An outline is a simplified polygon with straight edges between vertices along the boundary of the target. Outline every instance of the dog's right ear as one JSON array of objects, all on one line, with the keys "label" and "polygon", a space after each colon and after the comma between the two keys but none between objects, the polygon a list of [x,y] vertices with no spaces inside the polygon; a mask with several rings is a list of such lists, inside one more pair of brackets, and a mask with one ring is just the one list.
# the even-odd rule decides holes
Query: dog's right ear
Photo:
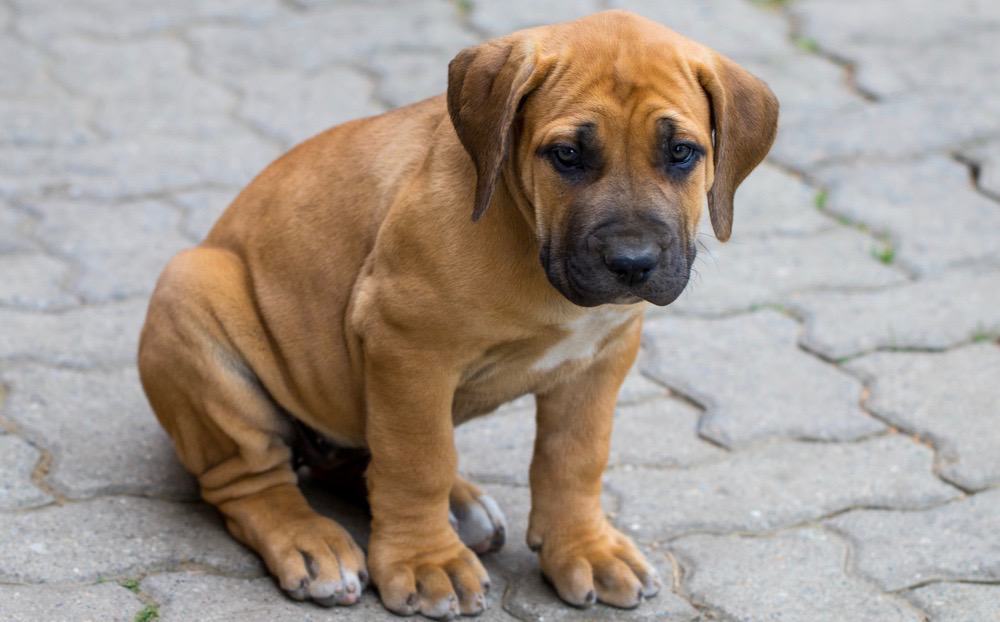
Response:
[{"label": "dog's right ear", "polygon": [[476,189],[472,217],[473,221],[478,220],[489,206],[500,171],[510,149],[513,123],[522,100],[540,81],[536,65],[534,46],[522,37],[509,36],[464,49],[449,63],[447,99],[448,110],[459,139],[473,161],[477,176]]}]

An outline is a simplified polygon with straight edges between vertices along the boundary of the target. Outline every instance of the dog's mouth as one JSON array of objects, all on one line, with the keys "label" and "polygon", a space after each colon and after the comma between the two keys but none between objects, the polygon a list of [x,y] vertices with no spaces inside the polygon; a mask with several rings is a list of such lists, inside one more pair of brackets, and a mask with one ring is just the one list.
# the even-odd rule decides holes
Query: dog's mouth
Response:
[{"label": "dog's mouth", "polygon": [[643,282],[632,282],[628,279],[608,271],[605,265],[588,256],[572,255],[554,257],[550,250],[541,252],[542,266],[550,283],[569,301],[579,306],[590,307],[606,304],[632,304],[644,300],[659,306],[666,306],[675,301],[685,289],[690,279],[690,270],[696,255],[695,246],[691,246],[678,256],[670,257]]}]

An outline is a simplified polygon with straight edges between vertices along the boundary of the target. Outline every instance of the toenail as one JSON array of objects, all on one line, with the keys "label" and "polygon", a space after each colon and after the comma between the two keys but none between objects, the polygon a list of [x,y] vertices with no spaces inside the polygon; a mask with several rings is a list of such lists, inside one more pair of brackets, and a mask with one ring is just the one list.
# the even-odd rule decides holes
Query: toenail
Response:
[{"label": "toenail", "polygon": [[417,606],[418,598],[418,594],[414,592],[409,595],[406,600],[406,604],[411,607]]},{"label": "toenail", "polygon": [[586,595],[585,600],[586,605],[593,605],[596,601],[596,594],[594,590],[590,590]]}]

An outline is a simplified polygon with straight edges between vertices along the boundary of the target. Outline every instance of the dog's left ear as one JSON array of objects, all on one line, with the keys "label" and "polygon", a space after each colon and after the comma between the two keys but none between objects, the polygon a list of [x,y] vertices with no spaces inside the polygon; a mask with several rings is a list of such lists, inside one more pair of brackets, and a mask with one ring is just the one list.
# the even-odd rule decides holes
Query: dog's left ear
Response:
[{"label": "dog's left ear", "polygon": [[513,125],[520,103],[539,81],[533,45],[522,37],[508,36],[463,50],[449,63],[447,98],[448,111],[459,139],[475,165],[477,180],[472,219],[477,221],[489,206],[501,167],[509,152]]},{"label": "dog's left ear", "polygon": [[711,103],[712,127],[714,135],[714,180],[708,192],[708,201],[711,220],[717,238],[724,242],[730,238],[733,219],[733,200],[737,187],[766,156],[774,140],[777,127],[779,105],[777,99],[765,83],[724,56],[711,52],[709,60],[698,69],[699,80]]}]

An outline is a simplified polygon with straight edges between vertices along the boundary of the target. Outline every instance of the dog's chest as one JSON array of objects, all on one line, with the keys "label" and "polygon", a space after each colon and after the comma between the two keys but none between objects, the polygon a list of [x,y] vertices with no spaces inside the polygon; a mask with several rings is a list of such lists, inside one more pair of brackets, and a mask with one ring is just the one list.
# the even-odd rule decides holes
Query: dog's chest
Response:
[{"label": "dog's chest", "polygon": [[546,349],[531,365],[531,371],[543,373],[553,371],[567,363],[575,361],[586,361],[594,358],[606,337],[633,316],[613,307],[595,309],[560,327],[564,334],[560,339]]},{"label": "dog's chest", "polygon": [[636,315],[620,308],[597,308],[561,325],[555,326],[534,338],[503,344],[492,350],[466,377],[455,394],[454,417],[457,422],[490,412],[502,404],[526,394],[544,392],[569,374],[590,364],[608,342],[608,338]]}]

